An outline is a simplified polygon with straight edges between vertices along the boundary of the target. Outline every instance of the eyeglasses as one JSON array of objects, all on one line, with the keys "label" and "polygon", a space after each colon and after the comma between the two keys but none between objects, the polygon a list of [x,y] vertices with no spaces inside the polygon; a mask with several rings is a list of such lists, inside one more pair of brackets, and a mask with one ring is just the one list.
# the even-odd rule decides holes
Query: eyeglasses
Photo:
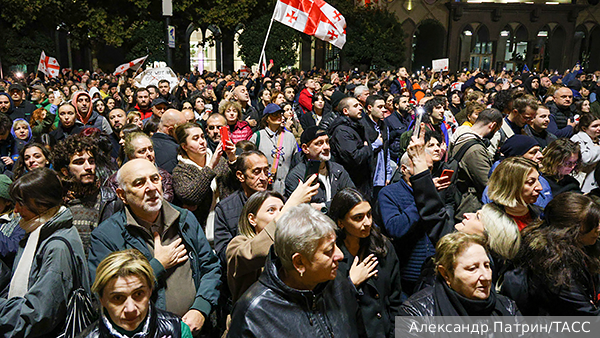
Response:
[{"label": "eyeglasses", "polygon": [[208,128],[206,129],[211,130],[218,129],[224,126],[225,125],[221,126],[222,125],[214,126],[211,125],[206,127]]},{"label": "eyeglasses", "polygon": [[566,161],[562,163],[564,165],[562,166],[569,167],[574,167],[576,166],[578,162],[576,161]]}]

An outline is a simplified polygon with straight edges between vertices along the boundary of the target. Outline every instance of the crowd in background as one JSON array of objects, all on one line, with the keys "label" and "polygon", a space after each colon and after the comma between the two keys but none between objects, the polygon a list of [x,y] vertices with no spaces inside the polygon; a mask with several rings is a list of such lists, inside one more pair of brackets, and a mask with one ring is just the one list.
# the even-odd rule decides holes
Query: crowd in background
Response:
[{"label": "crowd in background", "polygon": [[430,71],[340,72],[319,70],[272,73],[270,65],[266,75],[193,71],[179,76],[177,85],[162,79],[154,85],[138,87],[132,77],[78,70],[47,79],[30,74],[24,80],[11,75],[0,82],[0,330],[6,336],[59,336],[67,317],[67,301],[79,285],[97,297],[99,319],[80,334],[85,337],[184,336],[280,336],[294,331],[300,336],[393,337],[395,316],[520,315],[599,315],[600,207],[596,202],[600,196],[600,71],[588,72],[577,66],[565,72],[461,71],[454,73]]}]

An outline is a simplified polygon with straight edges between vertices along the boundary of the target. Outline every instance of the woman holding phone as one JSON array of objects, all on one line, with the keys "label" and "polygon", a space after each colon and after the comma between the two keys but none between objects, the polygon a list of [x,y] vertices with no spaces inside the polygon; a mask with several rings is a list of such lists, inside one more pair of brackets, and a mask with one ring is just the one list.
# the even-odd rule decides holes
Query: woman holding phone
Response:
[{"label": "woman holding phone", "polygon": [[202,128],[196,122],[189,122],[175,128],[175,137],[179,145],[178,163],[173,172],[173,185],[176,197],[182,202],[183,206],[194,213],[201,225],[205,228],[208,215],[214,208],[218,197],[223,199],[230,193],[222,182],[230,172],[229,164],[233,163],[236,159],[235,148],[231,141],[225,143],[225,148],[220,141],[214,153],[207,146],[206,139]]}]

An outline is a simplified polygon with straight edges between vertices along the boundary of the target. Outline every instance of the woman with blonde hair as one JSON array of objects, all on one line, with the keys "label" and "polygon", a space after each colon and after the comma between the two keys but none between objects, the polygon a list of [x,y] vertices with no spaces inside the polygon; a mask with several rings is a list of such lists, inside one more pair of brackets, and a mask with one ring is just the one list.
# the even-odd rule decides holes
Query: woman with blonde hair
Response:
[{"label": "woman with blonde hair", "polygon": [[459,232],[455,232],[442,237],[436,246],[435,263],[437,275],[435,284],[414,294],[401,305],[400,312],[401,316],[513,316],[520,315],[515,302],[504,296],[495,294],[492,281],[492,270],[485,239],[480,236]]},{"label": "woman with blonde hair", "polygon": [[219,113],[223,115],[225,118],[229,127],[231,141],[235,144],[240,141],[245,140],[249,140],[252,136],[252,130],[248,122],[241,120],[242,108],[239,103],[235,102],[227,101],[219,106]]},{"label": "woman with blonde hair", "polygon": [[102,315],[100,319],[90,325],[80,336],[86,338],[100,337],[104,338],[131,337],[173,337],[192,338],[191,330],[180,318],[173,314],[154,307],[150,299],[153,291],[154,281],[154,272],[146,257],[136,249],[112,252],[98,266],[95,280],[92,286],[92,291],[98,295],[102,308]]},{"label": "woman with blonde hair", "polygon": [[501,162],[492,174],[488,183],[488,197],[495,203],[503,207],[504,212],[516,222],[520,231],[539,217],[541,211],[538,207],[534,205],[542,189],[537,168],[537,164],[531,160],[521,157],[511,157]]}]

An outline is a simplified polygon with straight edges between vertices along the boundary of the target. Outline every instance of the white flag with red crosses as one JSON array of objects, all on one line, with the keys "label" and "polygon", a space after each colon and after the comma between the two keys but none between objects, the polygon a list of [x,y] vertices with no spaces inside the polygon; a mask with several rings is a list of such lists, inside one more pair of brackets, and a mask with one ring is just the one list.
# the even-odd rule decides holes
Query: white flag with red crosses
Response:
[{"label": "white flag with red crosses", "polygon": [[346,41],[346,22],[344,17],[332,6],[322,0],[278,0],[274,12],[273,19],[302,32],[330,43],[341,49],[344,45]]},{"label": "white flag with red crosses", "polygon": [[51,78],[56,78],[59,76],[60,68],[59,64],[55,58],[50,57],[46,55],[44,51],[41,52],[40,60],[38,66],[38,70],[46,75]]},{"label": "white flag with red crosses", "polygon": [[129,69],[136,70],[140,67],[148,56],[148,55],[141,58],[136,59],[127,63],[118,66],[113,74],[116,76],[120,75],[124,73]]}]

